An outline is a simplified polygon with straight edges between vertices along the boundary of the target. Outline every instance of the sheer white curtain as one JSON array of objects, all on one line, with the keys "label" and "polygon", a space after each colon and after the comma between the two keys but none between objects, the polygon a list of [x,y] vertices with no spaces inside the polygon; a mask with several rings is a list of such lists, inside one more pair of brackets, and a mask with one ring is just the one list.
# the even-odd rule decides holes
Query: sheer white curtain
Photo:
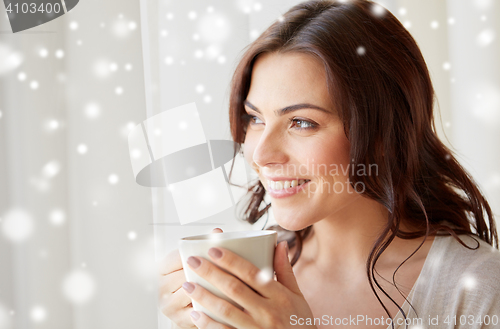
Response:
[{"label": "sheer white curtain", "polygon": [[[243,48],[275,19],[298,1],[217,0],[212,2],[161,0],[155,1],[159,11],[145,14],[137,0],[82,1],[72,12],[57,20],[21,34],[11,35],[2,7],[0,11],[0,106],[0,308],[0,328],[139,328],[170,327],[169,321],[157,311],[156,282],[151,276],[154,255],[159,258],[175,246],[176,237],[193,232],[211,230],[211,224],[183,227],[177,224],[171,196],[165,189],[140,187],[134,182],[126,136],[130,127],[161,111],[192,102],[196,102],[207,139],[228,139],[227,106],[229,79]],[[500,7],[494,0],[389,0],[381,2],[403,22],[419,43],[430,70],[439,103],[436,113],[439,135],[456,152],[486,193],[496,214],[500,214],[500,129],[500,51],[498,42]],[[151,78],[143,69],[157,64],[159,85],[148,88],[161,90],[161,108],[148,111],[146,87]],[[229,29],[202,36],[199,25],[209,12],[230,23]],[[3,64],[13,54],[23,59],[21,63]],[[150,44],[143,44],[141,37],[145,32]],[[230,221],[232,213],[227,211],[224,218]],[[153,55],[158,57],[156,63],[150,62]]]},{"label": "sheer white curtain", "polygon": [[74,328],[157,328],[156,301],[156,277],[152,276],[154,265],[151,192],[135,183],[131,170],[127,141],[128,127],[144,119],[145,112],[139,8],[138,1],[99,1],[83,0],[73,11],[58,19],[38,27],[13,35],[6,17],[4,7],[0,6],[0,68],[0,178],[0,328],[26,329],[31,328],[63,329]]}]

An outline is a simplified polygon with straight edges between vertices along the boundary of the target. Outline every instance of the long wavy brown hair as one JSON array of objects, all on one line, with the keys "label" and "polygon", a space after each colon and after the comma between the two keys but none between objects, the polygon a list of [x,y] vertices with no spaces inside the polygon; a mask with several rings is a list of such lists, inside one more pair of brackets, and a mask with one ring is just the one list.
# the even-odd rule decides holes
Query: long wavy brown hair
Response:
[{"label": "long wavy brown hair", "polygon": [[[366,262],[366,269],[371,288],[387,314],[392,317],[375,290],[374,284],[404,313],[397,303],[381,288],[374,275],[375,264],[394,238],[411,239],[425,236],[424,241],[393,273],[393,283],[397,271],[422,245],[427,237],[433,235],[453,235],[462,245],[469,248],[457,235],[464,234],[477,237],[498,248],[498,239],[495,221],[488,203],[471,176],[458,162],[452,152],[437,137],[433,115],[433,104],[435,96],[428,70],[423,57],[413,37],[393,15],[374,2],[365,0],[333,1],[320,0],[303,2],[293,7],[272,25],[246,49],[235,71],[231,85],[229,111],[232,137],[236,143],[235,153],[240,152],[245,139],[247,124],[243,102],[249,92],[252,69],[255,61],[260,54],[272,52],[283,53],[297,52],[316,57],[324,64],[330,97],[343,122],[344,130],[351,146],[350,151],[351,165],[367,167],[371,164],[378,164],[378,176],[356,175],[355,171],[348,173],[352,186],[360,181],[365,188],[364,196],[377,201],[389,210],[385,228],[379,237]],[[249,200],[244,209],[244,218],[253,224],[267,212],[271,206],[264,203],[265,190],[258,180],[249,190]],[[312,225],[294,233],[289,241],[291,247],[296,244],[296,251],[292,260],[292,267],[300,256],[303,240],[312,233]],[[411,231],[400,230],[402,218],[408,219],[407,224]],[[272,227],[282,232],[280,227]]]}]

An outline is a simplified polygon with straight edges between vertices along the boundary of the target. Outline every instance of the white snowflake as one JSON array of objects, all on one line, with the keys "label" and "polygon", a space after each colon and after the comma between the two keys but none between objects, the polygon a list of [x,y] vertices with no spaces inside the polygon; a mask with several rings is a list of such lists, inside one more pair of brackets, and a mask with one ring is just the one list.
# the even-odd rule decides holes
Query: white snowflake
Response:
[{"label": "white snowflake", "polygon": [[204,92],[205,88],[202,84],[198,84],[195,88],[196,92],[198,93],[202,93]]},{"label": "white snowflake", "polygon": [[132,241],[136,239],[137,237],[137,236],[136,232],[132,231],[130,231],[127,235],[129,240],[133,240]]},{"label": "white snowflake", "polygon": [[104,59],[100,59],[93,63],[93,71],[95,75],[99,78],[107,78],[110,74],[110,63],[108,60]]},{"label": "white snowflake", "polygon": [[203,57],[204,54],[202,50],[198,49],[194,52],[194,57],[199,59]]},{"label": "white snowflake", "polygon": [[45,321],[45,320],[47,317],[47,313],[44,307],[37,305],[39,306],[36,306],[31,309],[30,316],[33,322],[38,323]]},{"label": "white snowflake", "polygon": [[129,36],[130,32],[130,30],[128,26],[128,22],[123,19],[117,19],[119,20],[115,20],[112,24],[112,33],[117,37],[121,38],[125,38]]},{"label": "white snowflake", "polygon": [[230,34],[231,28],[229,21],[223,14],[218,13],[204,14],[200,19],[197,28],[197,34],[199,34],[202,40],[208,44],[220,44],[226,41]]},{"label": "white snowflake", "polygon": [[57,130],[60,126],[60,124],[58,120],[54,119],[50,120],[49,120],[46,125],[47,129],[48,130],[52,131]]},{"label": "white snowflake", "polygon": [[484,30],[480,32],[476,39],[477,42],[479,46],[483,47],[487,46],[492,43],[495,38],[495,32],[493,29],[487,28],[489,29],[484,29]]},{"label": "white snowflake", "polygon": [[3,217],[3,219],[1,223],[2,227],[2,232],[7,239],[13,242],[22,242],[28,239],[32,235],[34,228],[34,221],[30,213],[23,209],[10,209]]},{"label": "white snowflake", "polygon": [[131,156],[133,159],[137,159],[141,157],[142,155],[142,154],[141,150],[137,149],[135,149],[131,151]]},{"label": "white snowflake", "polygon": [[80,154],[86,154],[88,152],[88,148],[86,144],[79,144],[77,147],[77,152]]},{"label": "white snowflake", "polygon": [[114,174],[110,174],[108,177],[108,181],[111,185],[115,185],[119,182],[119,178],[118,175]]},{"label": "white snowflake", "polygon": [[380,18],[386,15],[387,11],[386,10],[382,5],[374,3],[371,7],[371,11],[373,15]]},{"label": "white snowflake", "polygon": [[48,50],[45,48],[41,48],[38,53],[40,57],[45,58],[48,56]]},{"label": "white snowflake", "polygon": [[75,304],[82,304],[87,302],[92,299],[95,293],[96,287],[95,282],[93,278],[88,272],[81,270],[74,270],[66,276],[63,282],[62,288],[64,296],[71,302]]},{"label": "white snowflake", "polygon": [[137,23],[133,21],[130,21],[128,24],[128,28],[133,31],[134,29],[135,31],[137,27]]},{"label": "white snowflake", "polygon": [[63,224],[66,220],[66,215],[64,211],[64,210],[57,208],[55,209],[53,209],[49,214],[49,219],[52,224],[56,226],[59,226]]},{"label": "white snowflake", "polygon": [[65,55],[63,50],[59,49],[55,52],[55,56],[59,59],[63,58],[64,56]]},{"label": "white snowflake", "polygon": [[469,290],[475,288],[476,284],[476,279],[473,277],[469,275],[463,277],[461,282],[465,288]]},{"label": "white snowflake", "polygon": [[85,115],[90,119],[94,119],[100,116],[101,110],[99,104],[93,102],[86,104],[84,111]]},{"label": "white snowflake", "polygon": [[11,71],[15,69],[21,65],[23,61],[23,57],[21,53],[14,51],[10,46],[0,43],[0,75]]},{"label": "white snowflake", "polygon": [[252,41],[257,39],[259,35],[259,31],[255,29],[254,29],[250,31],[250,38]]},{"label": "white snowflake", "polygon": [[61,168],[61,166],[59,162],[55,160],[53,160],[45,164],[45,165],[42,169],[42,175],[46,178],[52,178],[56,176],[59,172]]},{"label": "white snowflake", "polygon": [[217,60],[219,64],[224,64],[226,61],[226,57],[221,55],[221,56],[218,57]]}]

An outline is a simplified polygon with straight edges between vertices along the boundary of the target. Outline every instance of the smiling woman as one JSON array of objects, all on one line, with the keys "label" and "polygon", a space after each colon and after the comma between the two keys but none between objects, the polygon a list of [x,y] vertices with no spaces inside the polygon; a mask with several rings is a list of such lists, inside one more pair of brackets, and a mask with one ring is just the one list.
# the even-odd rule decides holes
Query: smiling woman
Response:
[{"label": "smiling woman", "polygon": [[[499,247],[494,217],[488,203],[471,177],[437,136],[433,116],[434,91],[424,59],[414,39],[391,13],[372,1],[308,1],[293,7],[251,44],[243,56],[233,77],[229,109],[232,135],[239,146],[236,152],[243,151],[248,162],[260,177],[249,190],[251,197],[245,212],[246,219],[253,224],[272,207],[278,226],[271,229],[295,232],[295,236],[287,241],[294,250],[292,263],[297,281],[314,314],[382,316],[386,314],[392,319],[400,311],[405,319],[408,313],[402,309],[411,293],[414,301],[421,301],[421,305],[412,305],[419,317],[436,308],[415,294],[426,290],[418,279],[429,274],[429,263],[436,263],[437,255],[446,249],[450,253],[443,270],[451,260],[456,262],[439,279],[435,278],[427,287],[446,281],[450,289],[462,282],[464,271],[476,277],[480,268],[500,268],[500,255],[490,252],[491,246]],[[458,287],[452,300],[437,299],[440,303],[463,306],[446,316],[481,316],[485,314],[464,314],[471,310],[485,310],[500,303],[498,293],[477,305],[478,292],[458,298],[462,291]],[[479,285],[490,286],[493,275],[484,274]],[[466,258],[474,263],[475,272],[466,271],[468,264],[456,260]],[[261,205],[267,193],[272,202],[262,210]],[[480,241],[475,249],[467,241],[476,236]],[[439,296],[446,287],[442,286],[433,293]],[[335,171],[326,170],[333,167],[344,169]],[[357,170],[361,167],[375,170]]]},{"label": "smiling woman", "polygon": [[[262,282],[255,266],[227,250],[212,250],[210,261],[196,256],[187,261],[191,269],[238,303],[242,310],[211,294],[195,283],[184,283],[182,291],[235,328],[349,327],[380,328],[428,327],[443,328],[490,328],[499,324],[500,282],[494,278],[500,271],[497,230],[490,206],[471,177],[437,136],[433,116],[434,91],[424,59],[414,39],[393,15],[375,3],[365,0],[331,1],[315,0],[301,3],[288,11],[249,46],[236,69],[232,80],[229,111],[232,136],[237,145],[235,152],[241,152],[258,175],[258,180],[249,188],[250,200],[244,213],[245,219],[253,224],[272,208],[278,226],[271,227],[294,237],[279,244],[274,255],[275,280]],[[174,293],[167,300],[164,314],[189,327],[188,311],[197,328],[229,328],[200,312],[192,312],[189,301],[179,288],[184,276],[178,260],[165,274],[165,291]],[[266,193],[272,202],[261,209]],[[288,244],[294,254],[290,263]]]}]

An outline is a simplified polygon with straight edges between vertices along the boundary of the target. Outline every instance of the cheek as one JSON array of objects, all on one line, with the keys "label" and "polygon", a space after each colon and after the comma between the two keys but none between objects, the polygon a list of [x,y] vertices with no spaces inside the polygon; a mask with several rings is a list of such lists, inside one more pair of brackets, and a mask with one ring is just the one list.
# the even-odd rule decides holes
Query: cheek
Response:
[{"label": "cheek", "polygon": [[332,176],[344,176],[344,172],[349,171],[350,157],[350,144],[347,139],[342,134],[323,141],[315,145],[308,148],[307,155],[310,164],[312,162],[311,170],[314,170],[315,175],[320,177],[329,181],[336,178]]}]

